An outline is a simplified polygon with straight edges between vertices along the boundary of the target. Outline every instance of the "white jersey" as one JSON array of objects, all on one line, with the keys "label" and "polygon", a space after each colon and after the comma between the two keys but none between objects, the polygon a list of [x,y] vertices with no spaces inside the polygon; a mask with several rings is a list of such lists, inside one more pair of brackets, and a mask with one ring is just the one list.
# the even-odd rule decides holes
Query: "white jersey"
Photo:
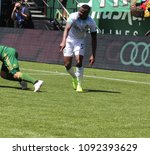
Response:
[{"label": "white jersey", "polygon": [[68,39],[83,39],[86,37],[86,33],[87,33],[89,29],[91,31],[89,32],[94,32],[98,31],[96,29],[96,24],[94,20],[89,16],[88,15],[87,19],[83,20],[79,18],[79,13],[77,12],[70,14],[69,19],[68,17],[67,23],[71,25],[71,28],[68,35]]}]

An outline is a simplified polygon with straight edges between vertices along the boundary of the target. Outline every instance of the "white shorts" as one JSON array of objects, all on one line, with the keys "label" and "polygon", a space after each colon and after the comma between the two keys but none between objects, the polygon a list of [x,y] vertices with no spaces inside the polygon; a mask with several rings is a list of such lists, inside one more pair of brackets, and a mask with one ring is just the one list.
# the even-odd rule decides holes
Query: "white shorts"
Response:
[{"label": "white shorts", "polygon": [[66,42],[66,46],[63,51],[64,56],[74,57],[72,56],[76,55],[74,56],[80,55],[84,56],[85,48],[85,43],[84,39],[80,39],[72,40],[68,39]]}]

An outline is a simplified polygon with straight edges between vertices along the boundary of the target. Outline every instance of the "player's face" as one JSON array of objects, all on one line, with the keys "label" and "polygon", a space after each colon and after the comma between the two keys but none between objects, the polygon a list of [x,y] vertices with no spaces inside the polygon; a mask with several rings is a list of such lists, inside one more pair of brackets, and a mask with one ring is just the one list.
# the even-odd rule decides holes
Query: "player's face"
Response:
[{"label": "player's face", "polygon": [[81,7],[79,10],[79,15],[80,19],[84,20],[87,19],[89,12],[90,11]]}]

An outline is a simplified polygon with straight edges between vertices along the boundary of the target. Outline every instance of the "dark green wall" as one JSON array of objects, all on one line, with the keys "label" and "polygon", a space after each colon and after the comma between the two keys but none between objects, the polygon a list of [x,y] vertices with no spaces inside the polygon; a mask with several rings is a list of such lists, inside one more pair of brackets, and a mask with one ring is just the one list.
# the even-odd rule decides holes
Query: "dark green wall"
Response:
[{"label": "dark green wall", "polygon": [[[55,1],[51,1],[47,2],[50,7],[50,8],[47,9],[47,15],[50,19],[50,14],[53,18],[53,12],[54,10],[54,15],[56,13],[56,9],[59,9],[59,11],[61,7],[58,1],[56,0]],[[67,5],[67,9],[69,13],[74,12],[77,10],[77,4],[75,0],[68,0]],[[81,4],[82,3],[86,3],[90,0],[79,0]],[[53,10],[53,5],[55,9]]]},{"label": "dark green wall", "polygon": [[[136,19],[138,18],[131,17],[130,12],[128,15],[123,13],[117,13],[119,12],[113,13],[111,13],[109,12],[105,14],[101,12],[98,18],[97,13],[96,14],[95,18],[94,18],[97,24],[101,31],[101,34],[105,34],[122,35],[139,36],[144,36],[146,32],[150,29],[150,18],[140,19]],[[76,5],[75,0],[68,0],[67,9],[69,13],[73,12],[77,10],[77,6]],[[55,5],[54,16],[57,8],[58,9],[61,11],[61,9],[60,4],[55,0]],[[47,15],[50,19],[50,14],[52,14],[52,18],[53,16],[53,12],[52,7],[51,9],[47,9]],[[89,0],[77,0],[81,3],[88,3]],[[49,6],[53,7],[53,1],[49,1]],[[51,10],[51,13],[50,12]]]}]

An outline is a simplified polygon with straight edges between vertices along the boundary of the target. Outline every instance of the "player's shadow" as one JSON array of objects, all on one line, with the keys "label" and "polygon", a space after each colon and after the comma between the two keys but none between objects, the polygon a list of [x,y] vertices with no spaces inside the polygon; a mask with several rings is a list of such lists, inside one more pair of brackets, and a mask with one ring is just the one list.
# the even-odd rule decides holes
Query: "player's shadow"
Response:
[{"label": "player's shadow", "polygon": [[[34,91],[30,88],[29,88],[22,90],[21,87],[9,86],[0,86],[0,88],[7,88],[12,89],[16,89],[24,91]],[[44,92],[46,91],[41,91],[41,90],[38,92]]]},{"label": "player's shadow", "polygon": [[84,89],[84,92],[88,92],[86,93],[90,92],[94,92],[107,93],[120,93],[122,92],[108,90],[100,90],[88,89]]},{"label": "player's shadow", "polygon": [[[18,89],[22,90],[21,87],[9,86],[0,86],[0,88],[5,88],[14,89]],[[30,90],[30,88],[25,89],[28,90]]]}]

